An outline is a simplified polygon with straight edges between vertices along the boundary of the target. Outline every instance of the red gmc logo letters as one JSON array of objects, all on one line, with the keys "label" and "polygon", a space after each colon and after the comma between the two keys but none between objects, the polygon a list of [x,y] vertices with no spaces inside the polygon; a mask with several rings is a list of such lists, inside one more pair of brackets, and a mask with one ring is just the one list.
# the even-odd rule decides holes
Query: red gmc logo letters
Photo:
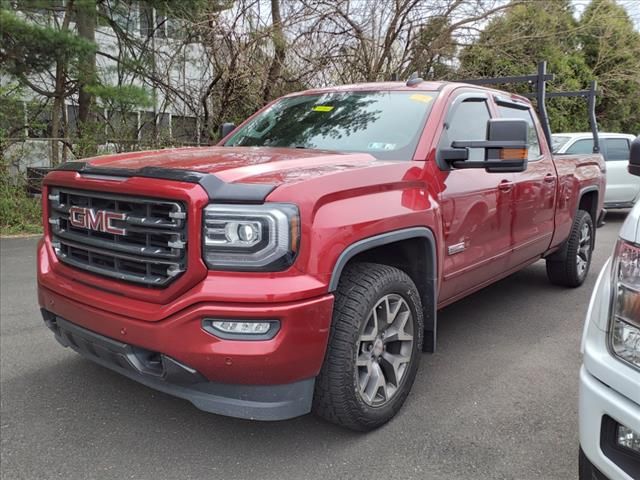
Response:
[{"label": "red gmc logo letters", "polygon": [[126,220],[126,214],[107,211],[105,210],[96,210],[88,208],[74,206],[69,209],[69,221],[74,227],[103,232],[118,235],[126,235],[126,229],[116,227],[112,225],[113,220]]}]

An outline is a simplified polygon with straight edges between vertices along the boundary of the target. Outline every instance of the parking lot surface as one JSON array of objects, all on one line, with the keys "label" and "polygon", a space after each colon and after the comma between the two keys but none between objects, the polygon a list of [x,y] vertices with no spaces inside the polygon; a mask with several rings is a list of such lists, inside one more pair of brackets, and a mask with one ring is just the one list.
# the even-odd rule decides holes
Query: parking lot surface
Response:
[{"label": "parking lot surface", "polygon": [[285,422],[261,423],[227,418],[201,412],[185,401],[161,394],[94,364],[59,346],[42,322],[37,306],[35,276],[35,238],[1,240],[1,320],[0,325],[1,431],[1,479],[294,479],[465,479],[539,479],[560,480],[577,478],[577,406],[580,337],[590,294],[600,268],[611,253],[624,213],[611,213],[605,226],[597,231],[597,245],[587,283],[577,290],[549,285],[542,261],[439,312],[439,351],[433,355],[424,354],[414,389],[400,414],[389,424],[369,434],[352,433],[309,416]]}]

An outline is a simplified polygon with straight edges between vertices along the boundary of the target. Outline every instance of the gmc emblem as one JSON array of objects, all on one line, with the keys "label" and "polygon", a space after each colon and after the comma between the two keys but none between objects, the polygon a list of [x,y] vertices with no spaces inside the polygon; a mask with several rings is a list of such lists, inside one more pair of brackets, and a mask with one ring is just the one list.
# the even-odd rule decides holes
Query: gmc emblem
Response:
[{"label": "gmc emblem", "polygon": [[73,227],[93,230],[118,235],[126,235],[126,229],[115,227],[112,222],[115,220],[126,220],[126,214],[88,208],[74,206],[69,209],[69,221]]}]

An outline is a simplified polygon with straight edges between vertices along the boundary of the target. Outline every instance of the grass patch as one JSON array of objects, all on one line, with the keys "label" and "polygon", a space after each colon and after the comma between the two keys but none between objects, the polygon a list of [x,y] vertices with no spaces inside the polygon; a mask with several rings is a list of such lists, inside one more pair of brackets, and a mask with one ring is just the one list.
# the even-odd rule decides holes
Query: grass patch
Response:
[{"label": "grass patch", "polygon": [[42,233],[41,204],[41,198],[34,198],[27,194],[26,187],[26,182],[25,178],[11,179],[6,171],[0,171],[0,235],[7,235],[37,233]]}]

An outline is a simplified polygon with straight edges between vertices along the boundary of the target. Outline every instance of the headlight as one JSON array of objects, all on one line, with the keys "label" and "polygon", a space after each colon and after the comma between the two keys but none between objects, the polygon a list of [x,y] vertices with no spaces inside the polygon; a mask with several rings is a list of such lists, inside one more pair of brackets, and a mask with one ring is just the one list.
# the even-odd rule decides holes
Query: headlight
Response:
[{"label": "headlight", "polygon": [[640,369],[640,246],[619,239],[616,249],[612,271],[612,280],[613,296],[610,339],[610,344],[612,352],[623,360]]},{"label": "headlight", "polygon": [[293,204],[267,203],[262,205],[223,205],[211,204],[204,209],[203,222],[203,254],[206,265],[211,269],[244,271],[248,270],[271,271],[284,270],[293,263],[298,249],[300,223],[298,209]]}]

